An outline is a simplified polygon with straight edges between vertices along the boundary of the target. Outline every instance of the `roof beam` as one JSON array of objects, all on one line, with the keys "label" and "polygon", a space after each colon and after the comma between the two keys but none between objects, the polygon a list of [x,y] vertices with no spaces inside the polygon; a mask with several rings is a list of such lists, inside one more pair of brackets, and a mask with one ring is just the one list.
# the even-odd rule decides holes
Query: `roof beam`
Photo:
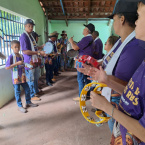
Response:
[{"label": "roof beam", "polygon": [[[69,19],[86,19],[86,16],[67,16],[67,21]],[[106,18],[111,15],[97,15],[99,16],[95,15],[92,15],[91,17],[90,15],[88,19],[93,18]],[[64,16],[53,16],[51,17],[49,16],[50,19],[54,20],[58,19],[56,20],[64,20],[66,17]]]},{"label": "roof beam", "polygon": [[62,9],[63,13],[65,17],[66,26],[68,27],[67,16],[66,17],[63,5],[62,0],[60,0],[60,2]]}]

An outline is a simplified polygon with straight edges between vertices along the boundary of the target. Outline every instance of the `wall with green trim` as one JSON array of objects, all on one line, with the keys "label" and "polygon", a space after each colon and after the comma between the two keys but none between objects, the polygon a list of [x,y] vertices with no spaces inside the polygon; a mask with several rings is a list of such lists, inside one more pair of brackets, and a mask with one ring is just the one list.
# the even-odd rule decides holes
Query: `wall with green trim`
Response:
[{"label": "wall with green trim", "polygon": [[[68,28],[66,25],[65,21],[59,20],[55,21],[57,20],[53,20],[48,24],[49,26],[49,33],[53,32],[54,31],[58,31],[61,35],[62,30],[66,30],[68,35],[68,38],[72,37],[73,36],[74,36],[74,40],[78,42],[79,41],[83,38],[83,34],[82,33],[84,28],[83,24],[87,23],[86,22],[87,21],[68,21]],[[99,36],[103,43],[103,45],[111,34],[112,22],[108,25],[106,24],[108,24],[108,20],[98,20],[96,21],[89,21],[88,23],[91,23],[95,25],[95,30],[99,31],[100,35],[101,36]],[[59,37],[61,37],[60,34]],[[106,53],[105,50],[104,53]]]},{"label": "wall with green trim", "polygon": [[[32,19],[34,20],[36,24],[35,31],[42,36],[40,37],[39,41],[39,44],[43,44],[45,41],[44,33],[45,29],[45,19],[44,14],[40,5],[38,1],[39,0],[0,0],[0,7],[4,8],[19,14]],[[14,94],[12,82],[11,77],[10,70],[5,70],[4,66],[3,68],[2,66],[0,69],[0,108],[6,104],[7,103],[14,98]]]}]

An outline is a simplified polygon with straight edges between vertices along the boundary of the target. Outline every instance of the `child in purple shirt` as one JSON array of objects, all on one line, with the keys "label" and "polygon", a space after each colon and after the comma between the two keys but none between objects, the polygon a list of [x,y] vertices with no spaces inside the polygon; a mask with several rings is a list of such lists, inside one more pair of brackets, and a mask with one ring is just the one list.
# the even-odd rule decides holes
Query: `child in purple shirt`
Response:
[{"label": "child in purple shirt", "polygon": [[13,40],[11,43],[11,47],[13,51],[13,53],[9,56],[7,61],[6,64],[6,70],[11,69],[12,78],[13,86],[14,86],[15,98],[18,106],[18,110],[22,112],[22,113],[26,113],[27,111],[22,105],[20,94],[21,94],[20,86],[22,86],[25,92],[26,106],[27,107],[36,107],[39,105],[31,103],[30,92],[29,87],[27,83],[26,82],[25,70],[25,66],[23,62],[23,57],[20,53],[19,55],[20,47],[20,42],[16,40]]}]

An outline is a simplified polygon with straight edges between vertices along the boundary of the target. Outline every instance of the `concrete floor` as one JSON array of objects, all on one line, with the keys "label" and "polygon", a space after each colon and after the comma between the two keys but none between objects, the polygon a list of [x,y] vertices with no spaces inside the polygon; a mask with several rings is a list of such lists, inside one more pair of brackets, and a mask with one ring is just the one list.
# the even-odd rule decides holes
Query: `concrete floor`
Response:
[{"label": "concrete floor", "polygon": [[[42,89],[46,94],[41,96],[41,101],[37,102],[40,106],[36,108],[29,108],[28,113],[24,114],[18,111],[15,100],[14,100],[0,110],[0,145],[108,145],[109,143],[111,134],[108,128],[107,124],[105,124],[99,128],[94,125],[87,122],[83,117],[81,113],[79,108],[79,104],[75,104],[72,98],[78,96],[78,86],[76,76],[76,72],[68,72],[64,72],[58,77],[56,82],[53,87],[46,87]],[[23,94],[22,101],[24,105],[25,103],[24,96]]]}]

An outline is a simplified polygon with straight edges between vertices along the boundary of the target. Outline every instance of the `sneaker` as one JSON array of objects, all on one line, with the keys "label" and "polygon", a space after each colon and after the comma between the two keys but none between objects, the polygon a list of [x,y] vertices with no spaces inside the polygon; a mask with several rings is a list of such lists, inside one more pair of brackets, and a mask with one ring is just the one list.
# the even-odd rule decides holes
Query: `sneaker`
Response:
[{"label": "sneaker", "polygon": [[80,97],[75,97],[77,98],[73,98],[73,101],[80,101]]},{"label": "sneaker", "polygon": [[55,82],[57,80],[53,78],[52,81]]},{"label": "sneaker", "polygon": [[37,97],[35,97],[35,96],[31,98],[31,101],[40,101],[41,99]]},{"label": "sneaker", "polygon": [[18,107],[18,110],[23,113],[26,113],[28,111],[26,109],[22,107]]},{"label": "sneaker", "polygon": [[54,86],[49,82],[45,84],[48,86]]},{"label": "sneaker", "polygon": [[29,107],[38,107],[40,105],[31,103],[30,104],[26,104],[26,108]]}]

